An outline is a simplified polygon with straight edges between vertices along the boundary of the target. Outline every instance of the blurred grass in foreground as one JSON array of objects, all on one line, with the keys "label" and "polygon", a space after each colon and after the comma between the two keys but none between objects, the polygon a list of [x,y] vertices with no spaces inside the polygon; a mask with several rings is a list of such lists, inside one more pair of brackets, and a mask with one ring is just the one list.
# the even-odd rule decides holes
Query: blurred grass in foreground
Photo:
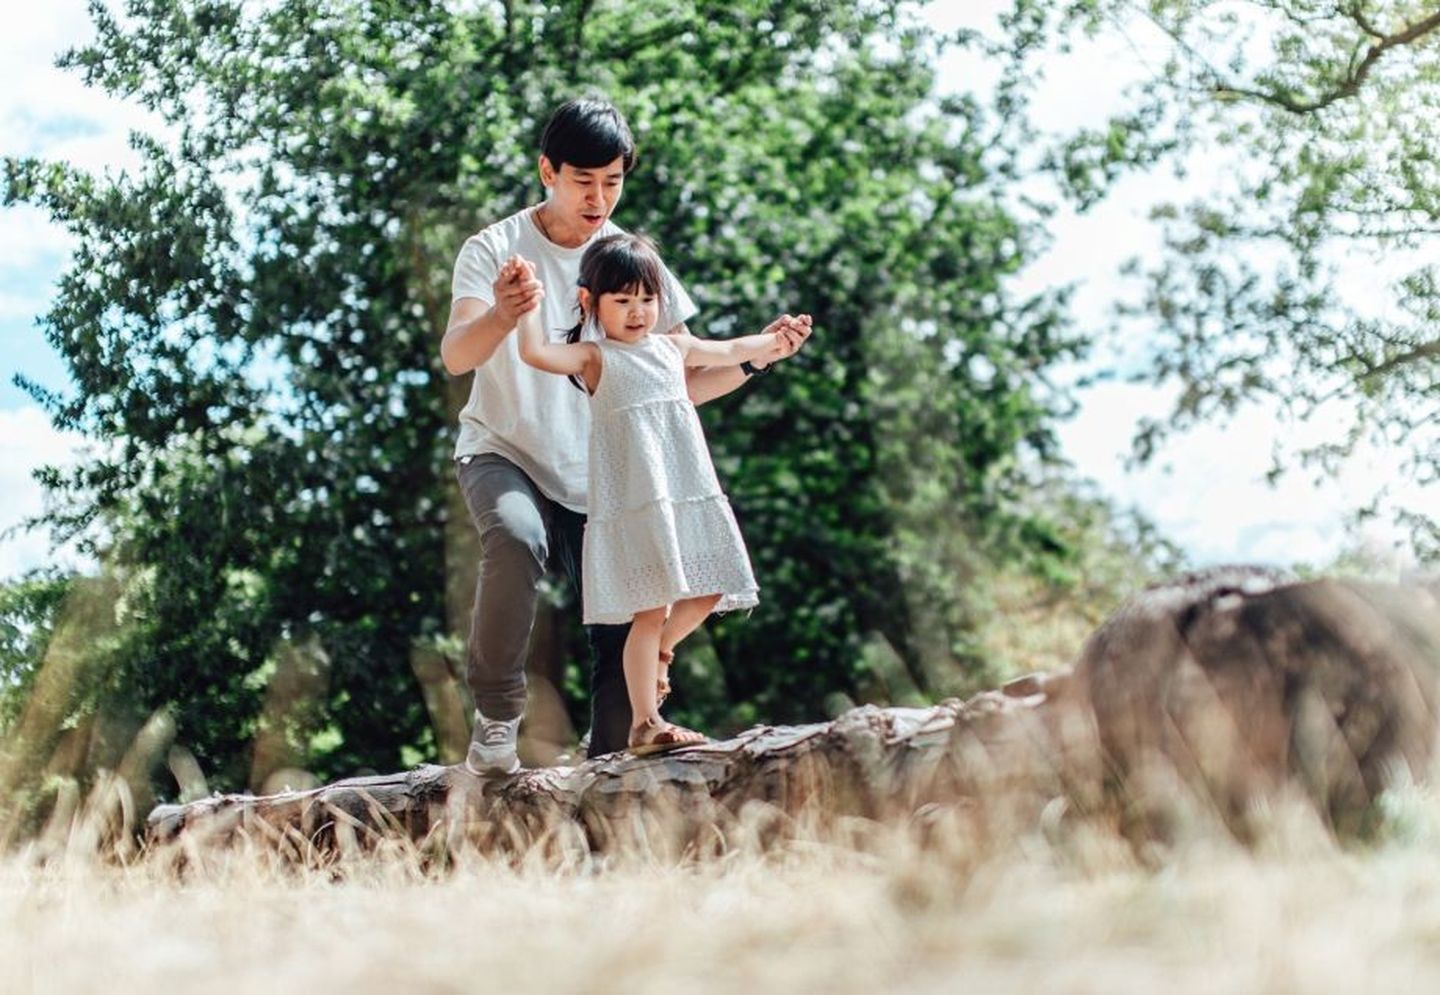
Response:
[{"label": "blurred grass in foreground", "polygon": [[762,808],[704,856],[662,860],[639,850],[600,858],[564,836],[511,859],[462,852],[442,864],[427,860],[408,840],[316,859],[307,868],[283,863],[261,848],[177,846],[121,861],[82,816],[0,863],[0,992],[345,990],[349,992],[470,991],[798,991],[802,992],[943,991],[1434,991],[1440,975],[1440,798],[1410,786],[1386,796],[1381,834],[1364,847],[1336,844],[1303,802],[1271,811],[1268,832],[1250,849],[1199,825],[1166,849],[1135,850],[1101,825],[1057,824],[1013,835],[977,834],[963,810],[893,826],[849,819],[774,843]]}]

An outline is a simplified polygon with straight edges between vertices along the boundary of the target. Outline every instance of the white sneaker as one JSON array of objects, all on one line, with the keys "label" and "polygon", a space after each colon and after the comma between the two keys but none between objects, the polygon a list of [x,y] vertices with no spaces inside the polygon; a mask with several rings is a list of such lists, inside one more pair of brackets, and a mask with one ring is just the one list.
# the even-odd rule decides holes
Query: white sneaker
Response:
[{"label": "white sneaker", "polygon": [[470,743],[465,763],[466,769],[474,775],[512,774],[520,770],[521,766],[517,751],[518,731],[520,717],[510,720],[488,720],[477,709]]}]

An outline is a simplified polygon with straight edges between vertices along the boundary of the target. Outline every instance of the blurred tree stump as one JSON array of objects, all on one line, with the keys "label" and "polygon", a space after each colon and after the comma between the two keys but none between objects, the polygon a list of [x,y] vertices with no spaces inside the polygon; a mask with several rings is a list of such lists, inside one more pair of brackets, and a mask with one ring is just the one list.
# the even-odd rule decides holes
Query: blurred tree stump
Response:
[{"label": "blurred tree stump", "polygon": [[787,820],[926,819],[938,812],[958,814],[979,831],[1007,832],[1033,825],[1047,808],[1117,819],[1134,832],[1165,835],[1180,812],[1205,811],[1243,835],[1266,800],[1284,794],[1305,797],[1342,833],[1361,829],[1378,793],[1396,777],[1426,778],[1433,758],[1440,656],[1440,605],[1434,591],[1324,580],[1299,583],[1257,568],[1232,568],[1190,575],[1146,591],[1111,617],[1087,640],[1072,668],[1015,680],[1001,689],[923,709],[860,707],[826,724],[756,728],[729,740],[644,759],[617,754],[569,767],[528,770],[510,777],[476,778],[460,767],[423,766],[407,773],[347,780],[316,789],[261,797],[235,795],[155,808],[148,820],[148,843],[241,836],[265,840],[297,855],[399,834],[441,848],[469,843],[488,850],[556,843],[600,851],[629,841],[686,848],[736,832],[784,832]]},{"label": "blurred tree stump", "polygon": [[1142,819],[1174,813],[1173,790],[1208,804],[1234,829],[1244,832],[1257,804],[1286,790],[1303,792],[1342,833],[1361,829],[1377,795],[1395,778],[1425,779],[1430,772],[1436,733],[1437,677],[1440,673],[1440,600],[1436,590],[1325,580],[1292,584],[1275,572],[1237,568],[1211,571],[1148,591],[1116,613],[1088,640],[1075,667],[1077,697],[1093,715],[1112,790],[1120,790],[1128,814]]}]

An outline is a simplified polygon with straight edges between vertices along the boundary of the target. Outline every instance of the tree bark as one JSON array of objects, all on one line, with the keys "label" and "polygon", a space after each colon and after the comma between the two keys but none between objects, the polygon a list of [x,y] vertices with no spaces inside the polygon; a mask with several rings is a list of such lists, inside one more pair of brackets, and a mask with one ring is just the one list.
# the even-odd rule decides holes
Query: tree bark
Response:
[{"label": "tree bark", "polygon": [[1135,835],[1165,837],[1186,817],[1214,817],[1242,837],[1254,830],[1258,801],[1283,795],[1305,798],[1342,834],[1362,830],[1378,795],[1397,774],[1422,781],[1430,770],[1440,695],[1440,603],[1434,591],[1325,580],[1295,583],[1274,572],[1235,567],[1192,575],[1148,590],[1105,622],[1085,644],[1073,666],[1016,680],[1000,689],[922,709],[861,707],[825,724],[754,728],[735,738],[648,759],[615,754],[574,766],[527,770],[510,777],[476,778],[460,767],[423,766],[406,773],[346,780],[314,790],[259,797],[233,795],[156,808],[149,817],[148,842],[155,847],[187,836],[264,838],[296,857],[403,833],[423,847],[519,850],[539,844],[605,851],[628,845],[680,853],[743,833],[773,834],[842,819],[925,820],[940,812],[958,813],[985,832],[1032,828],[1045,812],[1109,819]]}]

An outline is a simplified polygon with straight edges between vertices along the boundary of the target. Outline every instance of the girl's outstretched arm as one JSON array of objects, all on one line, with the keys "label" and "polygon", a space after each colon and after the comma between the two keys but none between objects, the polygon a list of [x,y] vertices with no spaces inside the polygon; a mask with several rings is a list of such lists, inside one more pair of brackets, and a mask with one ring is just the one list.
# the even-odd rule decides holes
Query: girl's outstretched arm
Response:
[{"label": "girl's outstretched arm", "polygon": [[775,358],[781,348],[779,332],[768,332],[728,339],[700,339],[686,332],[674,337],[681,349],[686,366],[737,366],[746,361]]},{"label": "girl's outstretched arm", "polygon": [[[748,380],[751,374],[733,366],[686,366],[687,393],[695,404],[699,405],[730,393]],[[812,333],[812,317],[807,314],[794,315],[784,314],[765,327],[764,332],[779,332],[781,346],[775,354],[751,361],[758,372],[797,353]],[[682,323],[667,334],[676,334],[690,330]]]},{"label": "girl's outstretched arm", "polygon": [[578,375],[583,379],[589,391],[593,392],[599,382],[601,361],[599,349],[594,342],[556,343],[548,341],[541,326],[540,308],[536,306],[520,316],[517,323],[518,347],[521,359],[528,364],[544,371],[566,375]]}]

